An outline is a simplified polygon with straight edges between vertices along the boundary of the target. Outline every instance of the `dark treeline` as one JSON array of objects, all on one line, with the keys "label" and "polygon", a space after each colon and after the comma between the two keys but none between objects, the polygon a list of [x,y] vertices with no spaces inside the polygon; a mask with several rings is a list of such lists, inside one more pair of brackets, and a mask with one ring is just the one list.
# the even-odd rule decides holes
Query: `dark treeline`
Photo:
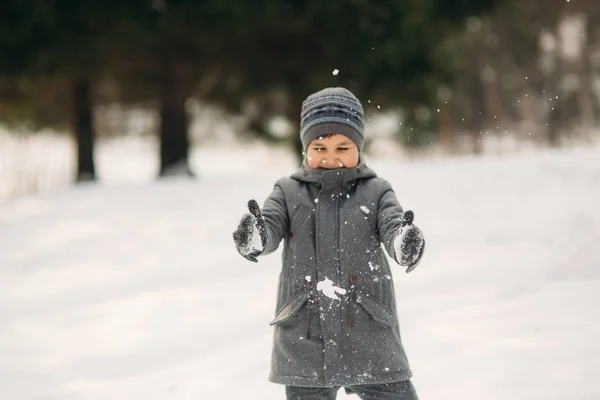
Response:
[{"label": "dark treeline", "polygon": [[33,126],[70,128],[78,144],[78,180],[94,180],[95,107],[102,104],[152,105],[159,113],[160,176],[178,173],[192,174],[187,161],[189,147],[187,99],[216,105],[234,114],[243,114],[245,105],[252,102],[255,111],[250,117],[250,129],[265,140],[275,140],[266,126],[272,116],[283,116],[298,126],[300,104],[308,94],[325,86],[344,85],[363,99],[373,99],[373,103],[403,109],[404,120],[398,136],[412,138],[407,143],[417,145],[434,141],[450,147],[456,144],[455,131],[468,134],[475,152],[486,129],[515,126],[524,121],[522,105],[514,100],[528,92],[539,117],[538,125],[547,127],[547,137],[553,142],[564,123],[584,115],[585,123],[593,125],[596,105],[592,91],[582,85],[571,91],[577,100],[575,110],[566,95],[563,106],[546,110],[546,91],[562,100],[561,80],[570,74],[589,81],[593,75],[593,66],[578,55],[567,63],[540,44],[545,36],[555,38],[564,18],[581,15],[588,40],[582,54],[589,55],[599,35],[598,25],[590,22],[600,10],[596,2],[579,0],[579,9],[568,10],[557,0],[533,0],[525,2],[510,0],[297,0],[86,0],[3,0],[0,4],[0,118],[3,123],[25,122]]}]

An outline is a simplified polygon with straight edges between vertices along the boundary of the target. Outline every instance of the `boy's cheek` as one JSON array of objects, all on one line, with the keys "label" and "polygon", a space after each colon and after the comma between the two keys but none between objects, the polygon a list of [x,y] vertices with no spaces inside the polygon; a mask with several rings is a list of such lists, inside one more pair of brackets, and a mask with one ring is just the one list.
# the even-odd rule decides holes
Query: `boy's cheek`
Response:
[{"label": "boy's cheek", "polygon": [[355,154],[351,155],[346,159],[348,160],[344,160],[344,165],[348,168],[353,168],[357,166],[359,161],[358,152]]},{"label": "boy's cheek", "polygon": [[309,167],[315,169],[319,167],[319,160],[314,157],[308,156],[307,159],[307,163]]}]

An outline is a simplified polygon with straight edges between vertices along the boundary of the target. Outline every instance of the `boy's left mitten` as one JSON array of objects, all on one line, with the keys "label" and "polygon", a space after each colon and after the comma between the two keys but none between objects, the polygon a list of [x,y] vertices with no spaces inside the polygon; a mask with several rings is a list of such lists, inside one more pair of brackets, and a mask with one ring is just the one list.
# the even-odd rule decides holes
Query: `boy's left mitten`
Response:
[{"label": "boy's left mitten", "polygon": [[267,241],[267,232],[265,222],[258,204],[255,200],[249,200],[248,205],[249,213],[244,214],[238,226],[237,230],[233,233],[233,237],[237,250],[242,256],[251,261],[257,262],[257,256],[263,252]]},{"label": "boy's left mitten", "polygon": [[419,263],[423,254],[425,246],[425,241],[421,230],[415,225],[413,225],[414,215],[412,211],[409,210],[404,213],[401,233],[394,239],[394,248],[396,255],[396,259],[399,264],[407,267],[406,272],[407,273],[411,272]]}]

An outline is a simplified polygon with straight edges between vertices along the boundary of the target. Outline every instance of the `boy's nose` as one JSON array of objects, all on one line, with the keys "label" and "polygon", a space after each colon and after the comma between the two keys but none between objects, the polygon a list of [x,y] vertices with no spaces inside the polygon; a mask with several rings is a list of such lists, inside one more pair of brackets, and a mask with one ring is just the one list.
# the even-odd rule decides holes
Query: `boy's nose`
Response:
[{"label": "boy's nose", "polygon": [[321,162],[323,166],[335,168],[343,166],[342,165],[341,161],[338,158],[334,157],[324,157]]}]

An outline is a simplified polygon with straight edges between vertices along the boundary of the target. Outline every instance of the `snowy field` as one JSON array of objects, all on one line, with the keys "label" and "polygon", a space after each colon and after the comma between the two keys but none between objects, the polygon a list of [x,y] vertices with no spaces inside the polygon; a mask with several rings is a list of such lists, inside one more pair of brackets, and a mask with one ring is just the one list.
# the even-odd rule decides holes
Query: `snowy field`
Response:
[{"label": "snowy field", "polygon": [[[93,400],[284,399],[283,387],[268,382],[272,328],[268,326],[273,315],[280,253],[261,259],[256,265],[237,255],[230,237],[250,197],[262,202],[278,176],[290,174],[294,162],[285,156],[256,152],[195,153],[194,165],[200,174],[199,180],[152,181],[155,165],[146,156],[131,156],[116,148],[99,156],[98,165],[101,177],[124,177],[109,184],[66,188],[0,203],[0,400]],[[413,380],[421,399],[534,400],[596,400],[600,398],[600,312],[600,147],[497,157],[465,158],[414,162],[370,161],[370,165],[393,184],[403,207],[413,209],[428,242],[425,260],[408,276],[399,266],[394,274],[403,339],[414,373]],[[147,180],[128,180],[127,173],[149,176]],[[338,399],[354,399],[340,391]]]}]

